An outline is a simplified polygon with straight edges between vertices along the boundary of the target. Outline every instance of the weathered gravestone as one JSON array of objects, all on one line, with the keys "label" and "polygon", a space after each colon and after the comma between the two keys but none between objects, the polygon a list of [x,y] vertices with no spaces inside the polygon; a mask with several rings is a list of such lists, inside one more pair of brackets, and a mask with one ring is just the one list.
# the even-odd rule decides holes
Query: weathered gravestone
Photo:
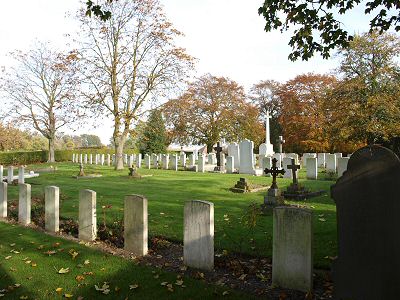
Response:
[{"label": "weathered gravestone", "polygon": [[204,154],[200,154],[198,158],[198,172],[200,172],[204,173],[205,171],[205,156]]},{"label": "weathered gravestone", "polygon": [[313,157],[308,157],[306,161],[306,175],[307,179],[317,179],[318,177],[318,171],[317,158]]},{"label": "weathered gravestone", "polygon": [[19,184],[19,195],[18,216],[18,222],[24,225],[27,225],[31,223],[31,185],[27,184]]},{"label": "weathered gravestone", "polygon": [[45,187],[45,227],[46,231],[54,233],[59,231],[59,188],[55,186],[49,186]]},{"label": "weathered gravestone", "polygon": [[234,157],[232,156],[228,156],[226,160],[226,173],[230,174],[234,172],[235,168],[234,170]]},{"label": "weathered gravestone", "polygon": [[398,191],[400,180],[400,160],[392,151],[380,146],[372,145],[360,149],[353,154],[349,160],[347,170],[331,188],[331,195],[336,204],[338,237],[338,258],[333,262],[334,299],[353,299],[357,300],[380,299],[400,299],[400,239],[399,235],[400,221],[400,200]]},{"label": "weathered gravestone", "polygon": [[137,256],[142,256],[147,254],[148,250],[148,203],[147,198],[139,195],[129,195],[125,197],[124,204],[124,249]]},{"label": "weathered gravestone", "polygon": [[10,184],[14,183],[13,182],[14,172],[14,168],[13,166],[9,166],[8,169],[7,178],[7,182]]},{"label": "weathered gravestone", "polygon": [[192,200],[194,201],[186,201],[184,209],[184,250],[183,254],[184,264],[190,267],[207,270],[213,270],[214,266],[214,204],[206,201]]},{"label": "weathered gravestone", "polygon": [[337,169],[338,177],[341,177],[343,174],[347,169],[347,167],[349,159],[348,157],[338,157],[337,160]]},{"label": "weathered gravestone", "polygon": [[273,245],[272,284],[282,287],[299,290],[306,292],[311,291],[313,286],[313,261],[312,244],[313,240],[312,221],[312,213],[310,210],[292,207],[278,207],[274,209],[273,222]]},{"label": "weathered gravestone", "polygon": [[88,241],[92,241],[96,239],[97,233],[96,200],[96,192],[87,189],[79,191],[79,232],[78,236],[80,240]]}]

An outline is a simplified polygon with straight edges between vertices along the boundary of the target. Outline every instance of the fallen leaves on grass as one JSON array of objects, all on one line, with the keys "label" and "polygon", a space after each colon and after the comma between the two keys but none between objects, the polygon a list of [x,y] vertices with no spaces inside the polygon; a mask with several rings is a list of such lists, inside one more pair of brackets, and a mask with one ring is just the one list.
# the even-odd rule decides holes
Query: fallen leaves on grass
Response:
[{"label": "fallen leaves on grass", "polygon": [[100,287],[97,285],[95,285],[95,289],[98,291],[101,291],[103,294],[108,295],[110,291],[108,282],[104,282],[102,287]]},{"label": "fallen leaves on grass", "polygon": [[58,270],[58,274],[65,274],[70,272],[69,268],[62,268]]}]

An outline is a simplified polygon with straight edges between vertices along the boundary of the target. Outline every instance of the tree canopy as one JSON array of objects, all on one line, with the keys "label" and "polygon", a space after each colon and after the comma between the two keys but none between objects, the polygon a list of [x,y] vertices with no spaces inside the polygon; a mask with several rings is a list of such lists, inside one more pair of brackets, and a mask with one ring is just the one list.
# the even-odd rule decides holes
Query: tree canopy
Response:
[{"label": "tree canopy", "polygon": [[380,33],[393,29],[400,32],[400,2],[397,0],[371,0],[367,1],[355,0],[321,0],[317,1],[311,0],[265,0],[263,5],[258,10],[259,14],[264,16],[266,23],[264,29],[268,32],[279,28],[281,32],[294,29],[293,34],[290,39],[289,44],[292,48],[292,52],[288,55],[290,60],[296,60],[300,58],[303,60],[307,60],[317,53],[320,53],[324,58],[328,58],[332,49],[339,48],[347,48],[353,37],[344,29],[338,16],[347,13],[355,7],[359,5],[365,5],[364,11],[366,15],[371,15],[370,26],[370,31],[378,30]]}]

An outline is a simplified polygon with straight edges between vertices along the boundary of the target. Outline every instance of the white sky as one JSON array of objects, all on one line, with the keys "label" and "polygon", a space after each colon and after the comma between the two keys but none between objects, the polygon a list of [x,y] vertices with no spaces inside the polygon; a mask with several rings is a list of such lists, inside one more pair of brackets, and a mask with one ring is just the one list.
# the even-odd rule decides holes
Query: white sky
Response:
[{"label": "white sky", "polygon": [[[241,84],[248,90],[251,86],[261,80],[272,79],[283,82],[300,74],[308,72],[326,73],[336,67],[337,63],[333,60],[324,60],[318,56],[306,62],[292,62],[287,59],[291,49],[287,44],[289,40],[289,34],[277,31],[269,33],[264,32],[264,19],[256,12],[264,0],[160,0],[164,6],[166,14],[176,28],[184,33],[185,37],[179,40],[180,45],[186,48],[187,52],[198,59],[197,70],[197,77],[207,73],[218,76],[227,76]],[[0,66],[9,67],[12,63],[6,54],[15,49],[24,50],[29,49],[35,40],[48,41],[61,49],[65,47],[66,41],[64,34],[73,34],[77,29],[77,24],[74,19],[65,17],[69,11],[73,16],[76,10],[82,6],[79,0],[1,0],[0,37]],[[364,16],[362,10],[358,9],[353,14],[342,19],[350,33],[357,32],[361,33],[368,29],[368,18]],[[107,144],[112,134],[111,122],[105,121],[104,125],[92,130],[85,128],[79,130],[77,134],[89,132],[100,136],[103,142]]]}]

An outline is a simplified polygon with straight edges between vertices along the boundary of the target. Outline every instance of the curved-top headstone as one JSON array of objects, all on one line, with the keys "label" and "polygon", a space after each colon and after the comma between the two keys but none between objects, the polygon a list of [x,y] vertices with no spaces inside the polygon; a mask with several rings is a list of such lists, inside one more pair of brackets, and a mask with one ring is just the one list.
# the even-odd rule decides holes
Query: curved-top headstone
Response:
[{"label": "curved-top headstone", "polygon": [[400,217],[400,198],[398,193],[400,181],[400,160],[392,151],[380,146],[373,145],[361,148],[352,155],[348,163],[348,168],[331,188],[331,194],[337,206],[338,250],[338,258],[334,261],[333,274],[335,299],[398,299],[400,292]]}]

